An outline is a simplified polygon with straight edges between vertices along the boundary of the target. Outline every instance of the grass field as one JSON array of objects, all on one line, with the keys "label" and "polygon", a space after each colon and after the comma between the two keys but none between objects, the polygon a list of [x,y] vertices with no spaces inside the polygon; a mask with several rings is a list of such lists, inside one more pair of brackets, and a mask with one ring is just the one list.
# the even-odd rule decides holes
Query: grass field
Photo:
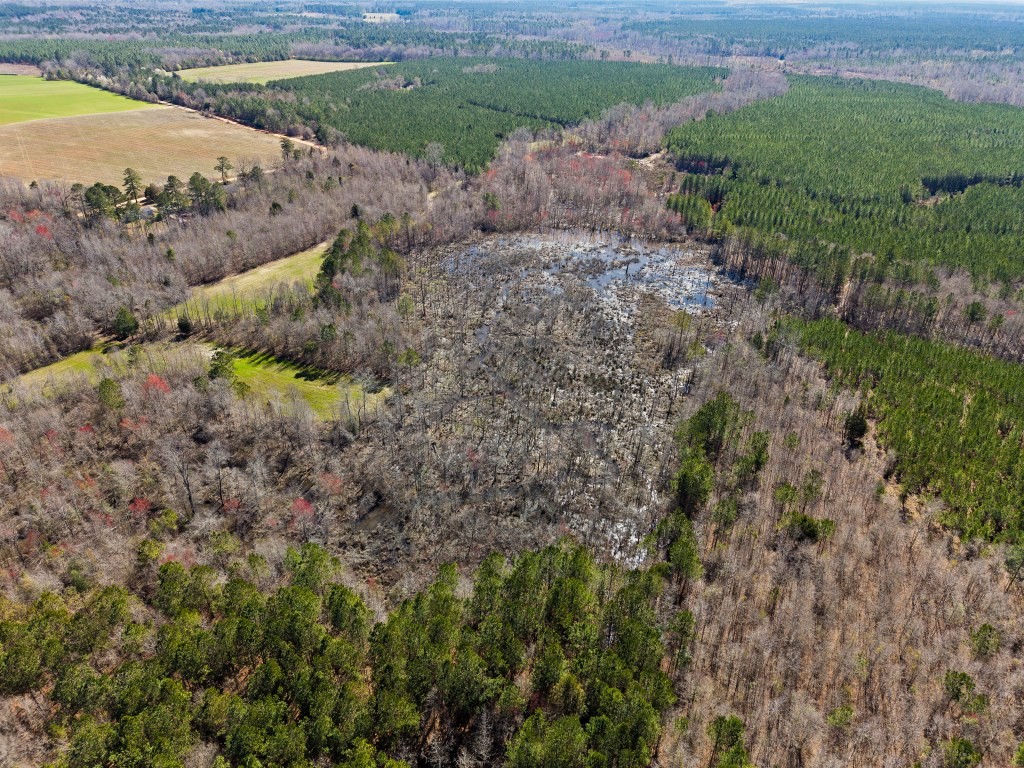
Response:
[{"label": "grass field", "polygon": [[272,80],[283,79],[341,71],[345,71],[374,66],[381,66],[383,62],[336,62],[314,61],[292,59],[288,60],[227,65],[182,70],[178,72],[182,79],[191,82],[202,80],[214,83],[266,83]]},{"label": "grass field", "polygon": [[19,75],[1,75],[0,80],[0,126],[8,125],[49,118],[58,118],[87,115],[118,113],[150,108],[154,106],[72,81],[48,81],[42,78]]},{"label": "grass field", "polygon": [[[343,413],[345,404],[353,415],[363,410],[373,412],[386,399],[387,391],[368,393],[356,382],[347,377],[306,368],[263,354],[240,351],[233,365],[233,373],[245,391],[244,398],[263,404],[271,404],[287,412],[293,411],[296,403],[304,403],[318,418],[326,419]],[[205,364],[214,354],[213,344],[186,342],[152,342],[136,346],[131,351],[114,345],[107,345],[75,354],[21,376],[13,387],[3,387],[0,395],[12,395],[16,399],[23,390],[48,397],[56,395],[64,387],[83,380],[94,387],[105,377],[120,378],[135,366],[145,371],[161,373],[186,365]]]},{"label": "grass field", "polygon": [[217,157],[225,155],[239,168],[241,161],[255,161],[268,166],[280,156],[279,138],[231,123],[206,117],[176,107],[160,106],[115,114],[87,115],[0,126],[0,174],[24,180],[59,180],[91,184],[96,181],[120,185],[125,167],[131,167],[140,173],[145,182],[163,182],[170,173],[186,179],[196,170],[213,177]]},{"label": "grass field", "polygon": [[183,312],[194,314],[215,314],[220,311],[243,310],[251,307],[256,300],[279,286],[286,286],[299,282],[310,286],[320,267],[324,253],[330,243],[323,243],[310,249],[263,265],[240,274],[230,276],[213,284],[194,288],[188,301],[168,310],[167,315],[173,319]]},{"label": "grass field", "polygon": [[93,349],[73,354],[54,363],[34,370],[19,377],[17,383],[33,392],[48,396],[56,393],[62,386],[79,379],[85,379],[90,385],[96,385],[103,377],[117,377],[126,374],[133,365],[133,359],[147,370],[160,372],[200,358],[207,359],[212,353],[212,348],[205,344],[183,343],[153,343],[139,346],[131,355],[123,348],[115,344],[104,344]]},{"label": "grass field", "polygon": [[367,393],[359,384],[344,376],[332,375],[302,367],[264,354],[244,354],[235,361],[234,372],[237,379],[249,389],[245,397],[253,398],[260,402],[273,403],[288,412],[298,400],[304,402],[317,417],[324,419],[331,418],[344,410],[343,405],[347,402],[350,413],[354,414],[361,409],[365,400],[366,410],[373,412],[386,396],[386,390],[375,394]]}]

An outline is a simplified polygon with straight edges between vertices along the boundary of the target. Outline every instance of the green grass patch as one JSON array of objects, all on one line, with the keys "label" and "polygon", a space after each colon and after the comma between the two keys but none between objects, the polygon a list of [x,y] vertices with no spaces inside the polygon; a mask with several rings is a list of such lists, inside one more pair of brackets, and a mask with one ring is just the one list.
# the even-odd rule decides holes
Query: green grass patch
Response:
[{"label": "green grass patch", "polygon": [[[244,397],[264,403],[279,405],[286,413],[298,402],[305,403],[318,418],[326,419],[345,414],[346,407],[353,416],[365,412],[372,413],[385,401],[389,391],[368,392],[350,377],[300,365],[265,354],[236,350],[233,372],[237,382],[243,384]],[[58,394],[62,389],[84,383],[94,387],[104,378],[120,378],[136,370],[161,373],[183,365],[207,364],[216,349],[211,343],[179,342],[159,342],[121,347],[111,344],[78,353],[18,377],[14,384],[0,388],[0,394],[16,399],[21,392],[48,397]]]},{"label": "green grass patch", "polygon": [[184,313],[194,316],[225,314],[240,314],[251,311],[261,304],[261,300],[279,286],[300,283],[311,288],[329,243],[323,243],[307,250],[263,265],[239,274],[230,276],[216,283],[195,288],[187,301],[174,307],[167,312],[168,317],[175,318]]},{"label": "green grass patch", "polygon": [[139,345],[123,345],[107,343],[92,349],[76,353],[51,364],[35,369],[17,378],[13,384],[4,388],[4,395],[20,390],[52,397],[64,388],[83,381],[93,387],[104,377],[115,378],[123,376],[136,368],[159,373],[198,359],[208,359],[212,353],[212,345],[188,342],[156,342]]},{"label": "green grass patch", "polygon": [[40,119],[120,112],[149,108],[155,105],[131,99],[72,81],[48,81],[39,77],[12,75],[0,76],[0,126]]},{"label": "green grass patch", "polygon": [[95,377],[96,371],[104,365],[104,348],[96,348],[71,355],[56,362],[36,369],[19,377],[18,381],[21,385],[38,390],[43,390],[55,383],[62,383],[78,377],[85,377],[91,380]]},{"label": "green grass patch", "polygon": [[289,404],[301,400],[320,418],[331,418],[342,412],[345,403],[353,414],[363,409],[364,399],[366,408],[372,411],[386,396],[386,392],[368,393],[349,377],[302,366],[262,353],[240,353],[234,364],[234,376],[248,391],[246,396],[272,403],[279,403],[285,410],[289,410]]}]

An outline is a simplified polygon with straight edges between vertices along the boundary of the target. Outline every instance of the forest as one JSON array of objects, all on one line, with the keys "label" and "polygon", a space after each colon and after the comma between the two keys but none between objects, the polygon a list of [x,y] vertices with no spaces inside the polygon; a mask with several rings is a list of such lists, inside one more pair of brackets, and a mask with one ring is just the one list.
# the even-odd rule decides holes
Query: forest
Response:
[{"label": "forest", "polygon": [[[643,766],[649,763],[660,732],[660,716],[674,700],[672,680],[663,667],[682,673],[692,640],[693,616],[667,609],[668,569],[625,572],[600,564],[582,547],[562,545],[522,555],[511,563],[492,555],[475,571],[471,594],[459,597],[459,571],[444,566],[434,582],[378,623],[359,595],[337,580],[339,564],[315,544],[287,551],[285,581],[270,587],[266,562],[255,556],[230,564],[225,582],[213,567],[154,562],[160,543],[148,539],[139,547],[137,591],[93,586],[83,577],[66,601],[49,594],[24,610],[3,604],[0,692],[15,695],[51,686],[57,710],[51,727],[68,733],[69,747],[60,765],[77,768],[106,764],[142,766],[177,765],[200,738],[223,750],[214,764],[311,766],[326,758],[336,765],[396,767],[413,763],[417,754],[479,766],[503,757],[509,766]],[[112,670],[104,660],[113,650],[120,661]],[[428,723],[435,734],[425,741],[421,733]]]},{"label": "forest", "polygon": [[1018,109],[992,105],[959,105],[933,91],[883,82],[799,78],[784,96],[737,112],[675,129],[666,140],[679,168],[697,174],[684,180],[681,192],[706,198],[719,207],[712,226],[717,230],[750,229],[769,236],[784,235],[795,249],[804,243],[840,246],[890,261],[967,270],[977,277],[1011,284],[1022,276],[1020,202],[1023,173],[1020,150],[1024,120]]},{"label": "forest", "polygon": [[715,88],[715,79],[726,76],[724,70],[608,62],[537,62],[513,60],[434,59],[421,63],[410,63],[364,72],[334,73],[277,82],[278,86],[296,94],[300,121],[330,125],[351,141],[384,150],[423,155],[428,145],[437,143],[443,150],[442,161],[479,171],[492,159],[502,138],[522,126],[539,132],[543,127],[572,125],[600,116],[607,108],[624,103],[640,106],[647,102],[662,106]]},{"label": "forest", "polygon": [[[818,17],[789,8],[773,15],[754,7],[746,9],[721,9],[717,18],[693,16],[684,20],[634,21],[623,24],[623,31],[634,32],[662,40],[670,38],[698,41],[710,53],[738,52],[743,54],[781,58],[796,54],[802,58],[810,53],[884,58],[892,56],[894,51],[909,50],[931,55],[951,50],[996,53],[1024,48],[1024,30],[1016,24],[1000,24],[959,7],[940,14],[915,14],[913,10],[894,8],[889,13],[864,14],[856,18]],[[852,49],[844,54],[842,48]]]},{"label": "forest", "polygon": [[[103,89],[262,137],[271,151],[260,159],[229,154],[153,182],[128,165],[118,179],[0,177],[0,764],[31,768],[607,768],[898,765],[933,768],[1024,767],[1024,401],[1024,131],[1019,7],[685,2],[370,4],[296,1],[128,7],[97,0],[67,5],[26,1],[0,9],[0,71]],[[262,83],[186,82],[179,69],[284,60],[373,63],[365,68]]]},{"label": "forest", "polygon": [[869,335],[855,332],[835,321],[823,321],[790,328],[806,352],[822,360],[837,383],[864,391],[864,416],[877,423],[877,440],[896,454],[891,470],[907,496],[933,495],[946,501],[943,521],[969,538],[1001,539],[1020,544],[1024,523],[1019,516],[1024,470],[1021,466],[1023,372],[1019,364],[1004,362],[964,349],[896,334]]}]

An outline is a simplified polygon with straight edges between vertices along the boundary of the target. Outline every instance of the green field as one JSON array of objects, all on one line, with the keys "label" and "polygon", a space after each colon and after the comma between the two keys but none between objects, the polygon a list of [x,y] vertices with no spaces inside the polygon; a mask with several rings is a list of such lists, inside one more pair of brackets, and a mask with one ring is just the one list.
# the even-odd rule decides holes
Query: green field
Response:
[{"label": "green field", "polygon": [[71,355],[49,365],[38,368],[18,377],[15,389],[22,387],[31,392],[51,396],[67,385],[82,380],[94,386],[104,377],[116,378],[125,375],[139,365],[150,371],[160,373],[181,365],[209,358],[212,349],[209,345],[188,343],[151,343],[130,348],[111,343],[105,343],[100,346]]},{"label": "green field", "polygon": [[375,394],[366,393],[360,385],[346,377],[305,368],[265,354],[243,353],[234,362],[234,373],[240,383],[244,384],[248,391],[246,396],[261,402],[279,404],[285,412],[292,410],[292,402],[303,401],[317,417],[327,419],[338,415],[346,401],[351,414],[361,410],[365,401],[366,409],[373,412],[386,396],[386,390]]},{"label": "green field", "polygon": [[[286,412],[294,411],[294,403],[303,402],[318,418],[331,418],[343,411],[346,403],[352,414],[365,409],[372,412],[387,398],[387,390],[370,394],[348,377],[305,368],[264,354],[239,351],[233,365],[233,373],[245,398],[261,403],[274,404]],[[19,389],[49,397],[58,394],[61,389],[82,381],[94,387],[105,377],[120,378],[137,369],[160,373],[186,365],[207,364],[215,350],[214,344],[186,342],[150,343],[124,348],[111,344],[78,353],[18,377],[16,385],[1,393],[17,398]]]},{"label": "green field", "polygon": [[388,62],[336,62],[287,59],[286,60],[248,63],[205,67],[181,70],[176,73],[183,79],[189,82],[203,81],[213,83],[248,83],[263,84],[271,80],[278,80],[341,71],[346,71],[369,67],[377,67]]},{"label": "green field", "polygon": [[0,79],[0,126],[40,119],[120,112],[149,108],[155,106],[75,82],[67,81],[50,81],[37,77],[13,75],[2,75]]},{"label": "green field", "polygon": [[193,288],[189,300],[169,310],[166,316],[174,318],[185,312],[195,316],[242,312],[253,308],[261,297],[266,296],[277,287],[300,283],[310,287],[320,267],[328,243],[323,243],[307,250],[263,265],[239,274],[230,276],[213,284]]}]

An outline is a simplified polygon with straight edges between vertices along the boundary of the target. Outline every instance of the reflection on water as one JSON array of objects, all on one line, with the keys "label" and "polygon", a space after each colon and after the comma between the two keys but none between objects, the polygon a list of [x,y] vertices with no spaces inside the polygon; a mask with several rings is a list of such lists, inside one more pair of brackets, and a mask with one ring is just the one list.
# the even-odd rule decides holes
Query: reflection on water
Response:
[{"label": "reflection on water", "polygon": [[652,251],[638,250],[624,251],[611,246],[596,248],[574,249],[564,259],[548,264],[544,270],[546,274],[556,275],[562,272],[573,272],[583,277],[588,285],[601,297],[609,299],[619,288],[638,287],[660,295],[668,305],[676,309],[712,308],[715,301],[708,291],[712,286],[712,276],[705,270],[680,264],[680,252],[673,249],[661,248]]},{"label": "reflection on water", "polygon": [[[541,272],[548,280],[546,291],[552,294],[562,293],[559,276],[573,275],[583,281],[601,298],[616,304],[620,301],[618,293],[624,289],[637,289],[658,295],[669,307],[696,312],[715,307],[715,276],[705,268],[693,266],[693,252],[670,246],[653,246],[612,233],[566,232],[552,232],[541,235],[494,240],[485,245],[470,247],[448,264],[453,270],[463,268],[481,253],[505,250],[535,252],[541,264]],[[530,269],[521,269],[520,278],[526,279]]]}]

